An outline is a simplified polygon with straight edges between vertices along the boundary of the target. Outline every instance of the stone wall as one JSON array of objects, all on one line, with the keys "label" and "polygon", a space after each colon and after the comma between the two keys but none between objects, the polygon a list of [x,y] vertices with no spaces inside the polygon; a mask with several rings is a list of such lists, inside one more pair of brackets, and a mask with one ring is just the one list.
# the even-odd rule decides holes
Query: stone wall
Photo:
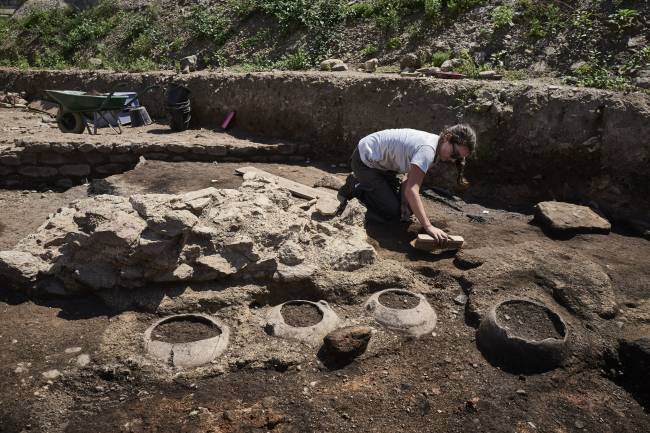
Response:
[{"label": "stone wall", "polygon": [[0,139],[0,177],[2,186],[8,187],[42,183],[62,187],[66,187],[89,178],[100,178],[130,170],[137,164],[141,157],[152,160],[177,161],[213,161],[236,162],[244,161],[263,162],[299,162],[305,160],[303,154],[309,150],[309,145],[297,145],[292,143],[239,146],[221,144],[173,143],[164,144],[160,143],[113,141],[72,140],[68,141],[45,141],[41,139],[27,138],[8,143]]},{"label": "stone wall", "polygon": [[[237,110],[237,127],[257,134],[311,143],[316,157],[337,162],[347,161],[353,147],[361,137],[376,130],[393,127],[408,127],[437,131],[446,125],[462,122],[470,123],[477,130],[479,142],[478,159],[469,164],[468,173],[469,181],[506,185],[525,185],[531,189],[554,188],[553,197],[559,189],[569,190],[589,199],[611,200],[613,196],[642,196],[650,192],[650,140],[646,139],[650,122],[650,95],[642,93],[625,94],[582,88],[550,85],[538,82],[499,82],[404,78],[391,75],[372,75],[357,73],[249,73],[201,72],[185,75],[166,72],[131,74],[85,71],[22,71],[15,69],[0,69],[0,82],[10,83],[12,90],[27,91],[31,97],[41,97],[45,88],[111,91],[121,81],[131,90],[174,81],[187,85],[192,91],[192,111],[196,126],[215,127],[230,110]],[[159,89],[142,96],[141,101],[155,118],[164,115],[164,98]]]}]

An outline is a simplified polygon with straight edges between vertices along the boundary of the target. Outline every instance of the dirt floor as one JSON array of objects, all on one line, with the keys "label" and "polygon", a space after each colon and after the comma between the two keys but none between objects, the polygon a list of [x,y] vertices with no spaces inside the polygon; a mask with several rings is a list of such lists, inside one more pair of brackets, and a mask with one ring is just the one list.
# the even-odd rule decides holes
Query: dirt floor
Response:
[{"label": "dirt floor", "polygon": [[[310,361],[298,365],[266,364],[264,369],[243,365],[238,370],[208,375],[156,375],[118,354],[108,357],[101,347],[118,322],[129,322],[142,333],[158,316],[140,311],[113,311],[96,298],[30,299],[0,285],[0,432],[266,432],[397,432],[645,432],[650,430],[648,401],[609,380],[604,362],[576,365],[533,375],[510,374],[487,363],[476,346],[476,329],[467,323],[462,306],[454,300],[461,293],[457,284],[442,285],[439,276],[458,273],[451,253],[432,255],[413,250],[409,244],[419,227],[411,223],[376,224],[368,222],[367,233],[381,259],[393,259],[416,271],[435,288],[426,297],[439,316],[436,331],[419,339],[394,338],[394,344],[338,370],[327,369],[314,354]],[[60,193],[0,190],[0,250],[11,248],[18,240],[34,231],[50,213],[76,199],[107,192],[122,195],[144,192],[178,193],[206,187],[235,188],[243,181],[233,171],[242,164],[172,163],[149,161],[135,170]],[[633,309],[650,298],[650,241],[613,232],[608,235],[580,235],[558,242],[567,252],[577,251],[605,268],[611,278],[619,307]],[[531,216],[484,207],[479,203],[468,203],[459,211],[436,201],[424,200],[427,211],[436,225],[465,238],[466,248],[501,247],[522,242],[547,239],[539,227],[530,224]],[[308,185],[328,172],[344,178],[346,168],[322,164],[301,165],[253,164],[257,167]],[[342,317],[353,313],[366,299],[355,299],[352,304],[330,305]],[[621,325],[621,336],[646,336],[649,328]]]}]

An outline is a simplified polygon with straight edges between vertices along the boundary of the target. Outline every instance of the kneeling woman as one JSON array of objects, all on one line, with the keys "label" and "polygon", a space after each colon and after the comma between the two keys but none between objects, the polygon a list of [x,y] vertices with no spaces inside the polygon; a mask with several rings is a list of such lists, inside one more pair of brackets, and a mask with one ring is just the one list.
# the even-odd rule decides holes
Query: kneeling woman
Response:
[{"label": "kneeling woman", "polygon": [[[476,147],[476,135],[473,129],[465,124],[459,124],[445,129],[438,135],[414,129],[389,129],[376,132],[361,139],[351,158],[351,166],[357,183],[354,188],[348,195],[358,197],[372,211],[387,220],[391,220],[414,214],[422,225],[425,231],[435,239],[441,241],[447,238],[447,234],[432,225],[426,215],[419,192],[426,173],[438,161],[456,163],[459,173],[459,184],[462,180],[462,169],[466,158],[474,152]],[[406,179],[399,185],[396,177],[397,173],[406,173]]]}]

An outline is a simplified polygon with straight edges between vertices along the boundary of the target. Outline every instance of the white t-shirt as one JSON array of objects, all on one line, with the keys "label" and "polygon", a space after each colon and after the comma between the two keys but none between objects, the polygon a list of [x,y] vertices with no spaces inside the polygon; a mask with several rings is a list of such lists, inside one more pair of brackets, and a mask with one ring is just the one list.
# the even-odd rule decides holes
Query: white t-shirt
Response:
[{"label": "white t-shirt", "polygon": [[434,161],[439,135],[413,129],[388,129],[373,133],[361,139],[358,145],[359,154],[362,161],[367,167],[388,171],[392,171],[400,173],[408,173],[411,164],[418,166],[425,174]]}]

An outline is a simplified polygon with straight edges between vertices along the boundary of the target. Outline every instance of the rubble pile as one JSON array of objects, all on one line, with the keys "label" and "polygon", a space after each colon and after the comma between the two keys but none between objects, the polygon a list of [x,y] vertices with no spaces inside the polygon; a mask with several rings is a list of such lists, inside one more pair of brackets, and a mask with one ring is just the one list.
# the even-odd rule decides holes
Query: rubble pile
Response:
[{"label": "rubble pile", "polygon": [[267,280],[275,276],[294,274],[307,275],[317,270],[352,271],[373,263],[377,257],[374,249],[367,243],[363,223],[366,210],[355,200],[350,202],[342,214],[324,221],[287,191],[264,179],[246,180],[239,190],[209,188],[180,195],[158,194],[135,195],[128,197],[101,195],[75,202],[51,215],[39,229],[19,242],[12,251],[0,251],[0,274],[19,286],[60,293],[77,291],[143,287],[152,283],[191,282],[221,280]]}]

